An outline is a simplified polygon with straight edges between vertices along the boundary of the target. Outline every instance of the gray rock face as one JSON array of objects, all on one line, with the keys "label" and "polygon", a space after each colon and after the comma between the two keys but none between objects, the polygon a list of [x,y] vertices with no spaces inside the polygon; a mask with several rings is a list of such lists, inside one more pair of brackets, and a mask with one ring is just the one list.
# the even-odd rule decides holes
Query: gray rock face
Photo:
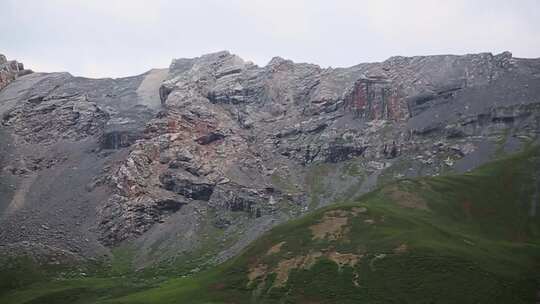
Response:
[{"label": "gray rock face", "polygon": [[[491,159],[508,146],[514,151],[538,138],[540,131],[540,60],[514,58],[508,52],[497,55],[487,53],[458,56],[393,57],[381,63],[366,63],[348,68],[324,69],[312,64],[299,64],[277,57],[264,67],[259,67],[227,52],[220,52],[195,58],[174,60],[168,70],[153,70],[143,75],[119,79],[84,79],[65,74],[33,74],[16,80],[0,92],[1,140],[10,144],[0,150],[2,170],[0,181],[14,188],[0,186],[0,198],[4,200],[0,244],[10,244],[31,236],[34,242],[65,249],[86,256],[91,256],[123,241],[132,241],[139,250],[137,259],[142,266],[156,259],[193,254],[210,243],[212,248],[205,256],[216,263],[230,257],[272,226],[333,202],[346,201],[383,183],[399,178],[468,170]],[[44,203],[42,194],[51,191],[38,183],[45,176],[57,176],[52,185],[60,195]],[[84,215],[78,226],[57,215],[47,213],[53,207]],[[70,228],[74,237],[53,242],[50,230],[59,231]],[[32,228],[25,234],[14,232],[20,222]],[[35,229],[44,221],[53,228],[46,231]],[[86,164],[85,172],[73,169],[77,163]],[[84,184],[84,192],[72,187],[73,183]]]},{"label": "gray rock face", "polygon": [[0,54],[0,90],[1,90],[18,77],[26,75],[32,73],[32,71],[24,68],[24,65],[14,60],[8,61],[5,55]]}]

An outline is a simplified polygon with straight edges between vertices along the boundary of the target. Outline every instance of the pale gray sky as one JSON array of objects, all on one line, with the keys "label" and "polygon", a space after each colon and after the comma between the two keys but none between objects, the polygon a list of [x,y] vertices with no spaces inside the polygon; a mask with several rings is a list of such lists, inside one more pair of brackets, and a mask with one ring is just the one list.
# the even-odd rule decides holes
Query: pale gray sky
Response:
[{"label": "pale gray sky", "polygon": [[487,51],[496,53],[506,50],[512,51],[516,57],[540,57],[540,0],[455,0],[451,1],[423,0],[394,1],[388,0],[361,1],[357,0],[202,0],[181,1],[151,0],[0,0],[0,53],[21,61],[28,67],[38,71],[68,71],[75,75],[94,77],[117,77],[139,74],[151,68],[168,66],[172,58],[193,57],[206,53],[225,49],[263,66],[274,56],[281,56],[299,62],[312,62],[325,67],[349,66],[362,62],[383,60],[394,55],[460,54]]}]

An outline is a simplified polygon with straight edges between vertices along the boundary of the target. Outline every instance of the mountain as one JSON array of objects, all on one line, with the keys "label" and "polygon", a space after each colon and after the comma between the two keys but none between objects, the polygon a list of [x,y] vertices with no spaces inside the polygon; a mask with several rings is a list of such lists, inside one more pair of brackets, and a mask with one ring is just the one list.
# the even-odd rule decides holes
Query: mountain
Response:
[{"label": "mountain", "polygon": [[46,271],[19,260],[24,270],[16,267],[4,274],[4,284],[19,286],[17,290],[0,295],[3,303],[283,303],[534,303],[539,286],[540,220],[536,212],[539,202],[539,185],[540,149],[536,147],[482,166],[469,173],[401,180],[390,183],[353,201],[320,209],[301,218],[276,227],[251,244],[241,255],[215,268],[180,278],[168,269],[134,272],[125,267],[129,257],[118,255],[112,266],[103,269],[89,267],[90,274],[71,273],[49,267]]},{"label": "mountain", "polygon": [[[537,146],[540,129],[540,59],[513,58],[512,53],[394,57],[380,63],[365,63],[347,68],[325,68],[275,57],[263,68],[225,51],[194,58],[173,60],[168,69],[155,69],[138,76],[114,79],[88,79],[64,73],[44,73],[10,72],[9,83],[0,92],[0,251],[8,260],[25,256],[43,267],[58,265],[95,269],[95,264],[112,263],[114,269],[118,259],[129,261],[129,267],[144,273],[190,275],[238,256],[270,229],[297,218],[317,220],[330,205],[355,203],[362,193],[375,198],[382,195],[406,205],[422,204],[420,210],[436,212],[431,219],[419,224],[418,231],[450,219],[453,208],[433,211],[432,202],[398,190],[410,180],[417,181],[430,176],[451,184],[453,174],[463,174],[495,159]],[[306,242],[309,252],[291,251],[301,255],[313,253],[325,261],[343,253],[353,260],[352,252],[321,250]],[[359,234],[358,238],[381,245],[382,253],[368,252],[364,254],[389,254],[388,242],[392,236]],[[534,233],[526,233],[521,241],[535,253]],[[465,265],[473,261],[464,248],[453,248],[455,258],[462,253]],[[490,250],[510,250],[502,243],[476,256],[485,258]],[[459,221],[448,228],[465,232],[479,228],[461,227]],[[461,190],[435,187],[430,195]],[[420,244],[422,248],[440,256],[442,249]],[[421,215],[407,213],[395,219],[401,221]],[[267,277],[277,265],[264,263]],[[425,242],[439,240],[431,231]],[[401,226],[387,228],[398,236]],[[368,210],[380,199],[366,201]],[[497,207],[487,213],[509,212]],[[535,192],[522,203],[535,200]],[[500,235],[497,242],[507,242],[507,238]],[[462,177],[473,184],[482,181]],[[432,267],[420,260],[419,267]],[[355,212],[337,208],[337,213]],[[294,259],[291,265],[305,264]],[[413,245],[402,240],[406,248]],[[353,216],[363,220],[363,214]]]}]

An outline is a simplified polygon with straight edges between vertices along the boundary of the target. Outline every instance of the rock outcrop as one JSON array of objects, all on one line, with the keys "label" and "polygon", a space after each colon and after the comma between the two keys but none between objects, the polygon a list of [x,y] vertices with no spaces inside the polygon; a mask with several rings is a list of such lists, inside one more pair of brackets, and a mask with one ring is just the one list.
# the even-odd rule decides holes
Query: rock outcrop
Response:
[{"label": "rock outcrop", "polygon": [[32,71],[24,68],[24,64],[13,60],[8,61],[5,55],[0,54],[0,90],[7,86],[7,85],[18,77],[26,75],[32,73]]}]

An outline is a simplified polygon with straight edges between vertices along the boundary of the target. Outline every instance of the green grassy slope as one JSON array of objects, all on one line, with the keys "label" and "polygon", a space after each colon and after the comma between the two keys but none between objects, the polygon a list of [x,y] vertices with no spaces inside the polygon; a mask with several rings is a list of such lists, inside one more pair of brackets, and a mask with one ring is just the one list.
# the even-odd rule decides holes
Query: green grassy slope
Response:
[{"label": "green grassy slope", "polygon": [[539,191],[540,149],[531,149],[526,152],[488,164],[469,174],[404,180],[383,187],[358,199],[355,203],[322,209],[302,218],[277,227],[255,242],[240,256],[214,269],[186,278],[170,277],[163,280],[121,271],[99,273],[87,278],[71,278],[21,283],[15,287],[0,289],[0,303],[277,303],[533,303],[540,286],[540,217],[532,212],[534,194]]}]

